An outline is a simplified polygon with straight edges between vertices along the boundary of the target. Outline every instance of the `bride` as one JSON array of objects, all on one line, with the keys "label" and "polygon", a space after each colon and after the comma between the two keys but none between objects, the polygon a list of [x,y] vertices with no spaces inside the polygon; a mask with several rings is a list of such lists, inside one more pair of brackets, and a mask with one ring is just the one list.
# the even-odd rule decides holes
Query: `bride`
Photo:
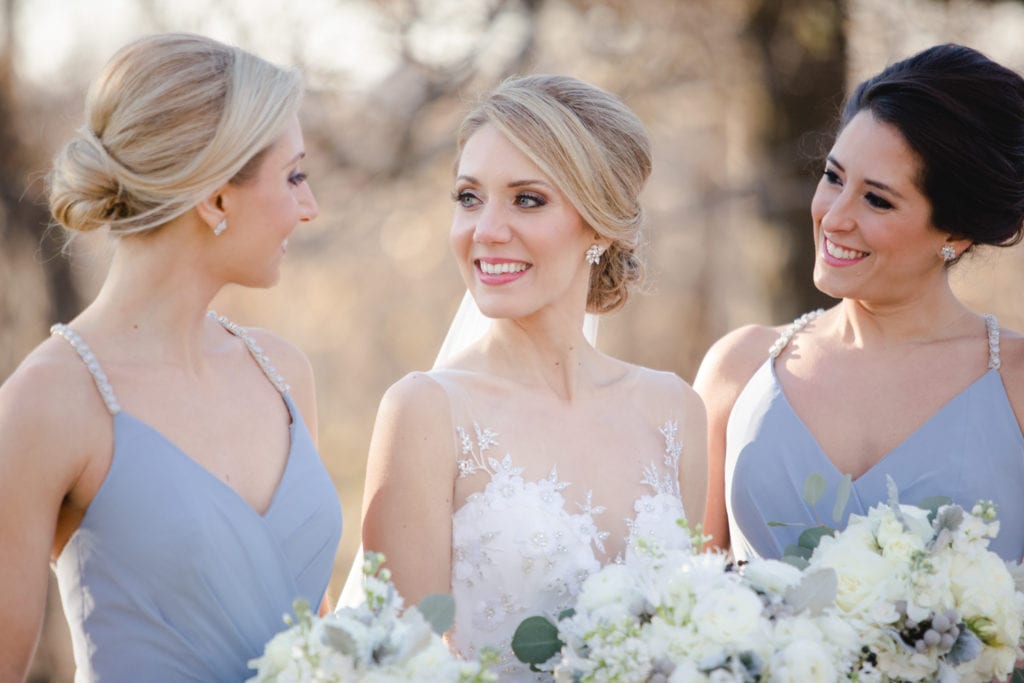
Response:
[{"label": "bride", "polygon": [[622,306],[641,266],[635,253],[642,217],[637,197],[651,169],[648,138],[638,119],[617,97],[567,76],[533,76],[506,81],[466,117],[459,132],[451,245],[472,300],[492,322],[480,339],[425,373],[411,373],[389,388],[381,403],[370,449],[363,512],[363,542],[366,549],[385,553],[398,590],[411,605],[430,592],[453,592],[457,614],[448,640],[457,652],[472,659],[485,645],[499,650],[501,680],[534,680],[538,676],[516,661],[510,647],[511,634],[524,618],[537,614],[555,615],[572,604],[584,577],[615,560],[641,538],[675,546],[688,544],[688,536],[677,523],[686,509],[691,525],[702,518],[706,491],[705,411],[695,392],[676,375],[632,365],[597,351],[583,334],[585,314],[610,312]]}]

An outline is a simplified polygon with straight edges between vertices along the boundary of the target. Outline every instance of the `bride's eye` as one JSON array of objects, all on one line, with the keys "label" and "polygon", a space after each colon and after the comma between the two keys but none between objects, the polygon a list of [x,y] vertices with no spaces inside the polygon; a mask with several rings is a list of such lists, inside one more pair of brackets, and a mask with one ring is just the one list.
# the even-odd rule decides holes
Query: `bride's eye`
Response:
[{"label": "bride's eye", "polygon": [[515,204],[522,208],[534,208],[543,206],[547,203],[545,199],[539,195],[532,193],[519,193],[515,199]]},{"label": "bride's eye", "polygon": [[452,200],[464,208],[470,208],[480,203],[480,199],[472,192],[467,190],[463,190],[452,193]]}]

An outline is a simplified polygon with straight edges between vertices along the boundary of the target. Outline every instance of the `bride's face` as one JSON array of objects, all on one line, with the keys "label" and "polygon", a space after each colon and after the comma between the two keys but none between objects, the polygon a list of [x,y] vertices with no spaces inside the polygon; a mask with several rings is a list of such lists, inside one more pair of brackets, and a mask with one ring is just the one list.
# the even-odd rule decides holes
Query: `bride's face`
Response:
[{"label": "bride's face", "polygon": [[452,247],[467,286],[482,311],[487,317],[521,319],[546,309],[553,309],[573,318],[581,316],[586,303],[590,269],[583,255],[595,237],[572,204],[530,160],[492,126],[486,125],[474,133],[465,144],[458,164],[454,192],[456,204],[450,238]]}]

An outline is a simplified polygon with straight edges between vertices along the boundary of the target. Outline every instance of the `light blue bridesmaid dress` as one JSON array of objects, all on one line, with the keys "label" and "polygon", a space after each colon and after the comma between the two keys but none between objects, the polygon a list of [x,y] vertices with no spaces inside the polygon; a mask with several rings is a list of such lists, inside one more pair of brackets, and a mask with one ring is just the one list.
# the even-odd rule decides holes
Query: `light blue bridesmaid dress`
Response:
[{"label": "light blue bridesmaid dress", "polygon": [[[951,400],[916,431],[853,482],[851,497],[841,527],[850,513],[863,514],[871,507],[887,499],[887,476],[894,478],[902,503],[915,504],[929,496],[947,496],[969,510],[979,499],[991,499],[997,504],[1000,533],[989,547],[1005,559],[1019,561],[1024,555],[1024,439],[999,374],[998,323],[987,315],[989,370]],[[774,369],[774,358],[813,316],[804,316],[787,329],[738,397],[728,421],[725,475],[731,546],[738,560],[756,556],[779,558],[787,546],[795,543],[806,526],[768,527],[769,521],[831,524],[836,489],[844,473],[836,469],[787,400]],[[803,481],[814,472],[827,480],[827,494],[812,508],[802,498]]]},{"label": "light blue bridesmaid dress", "polygon": [[245,340],[251,352],[280,392],[291,416],[290,447],[286,467],[268,509],[261,516],[232,489],[151,427],[121,409],[96,359],[74,331],[59,324],[52,331],[68,340],[86,363],[113,418],[114,448],[110,469],[82,521],[54,564],[64,609],[70,627],[77,670],[76,682],[240,682],[252,675],[246,661],[260,655],[267,640],[285,627],[282,617],[299,597],[317,608],[326,590],[341,532],[341,511],[336,491],[284,383],[242,328],[222,319],[224,326]]}]

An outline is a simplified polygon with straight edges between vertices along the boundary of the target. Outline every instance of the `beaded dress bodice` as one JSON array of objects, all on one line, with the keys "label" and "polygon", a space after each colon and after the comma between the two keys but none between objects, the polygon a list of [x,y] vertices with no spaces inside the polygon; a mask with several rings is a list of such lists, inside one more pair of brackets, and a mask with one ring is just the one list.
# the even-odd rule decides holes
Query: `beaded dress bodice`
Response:
[{"label": "beaded dress bodice", "polygon": [[267,640],[286,627],[282,617],[299,597],[316,607],[326,590],[341,532],[341,509],[334,487],[284,381],[246,331],[223,318],[218,322],[244,341],[255,360],[280,393],[291,419],[287,462],[267,510],[260,514],[239,494],[150,425],[123,410],[107,377],[82,338],[69,327],[56,324],[51,331],[67,340],[86,364],[112,417],[114,448],[108,471],[78,527],[53,565],[72,638],[77,683],[136,681],[163,683],[243,681],[252,674],[246,662],[260,655]]},{"label": "beaded dress bodice", "polygon": [[[853,481],[841,527],[850,513],[864,515],[869,508],[888,499],[887,479],[894,479],[902,502],[916,504],[928,496],[948,496],[968,510],[980,499],[994,500],[999,508],[1000,533],[989,546],[1006,560],[1021,560],[1024,552],[1024,438],[1000,377],[999,328],[994,316],[986,316],[989,370],[950,400],[904,440]],[[821,312],[808,313],[786,328],[770,350],[764,364],[758,369],[737,398],[729,418],[726,439],[725,485],[731,548],[737,559],[781,556],[807,526],[831,520],[837,487],[843,477],[790,404],[776,375],[774,362],[793,338]],[[803,482],[809,474],[820,474],[826,481],[826,494],[812,506],[802,496]],[[769,526],[769,522],[785,522],[789,526]]]},{"label": "beaded dress bodice", "polygon": [[[509,646],[515,629],[525,618],[541,614],[553,618],[573,604],[584,579],[607,562],[620,560],[626,548],[644,538],[671,547],[687,547],[689,536],[676,522],[685,516],[680,496],[679,461],[684,445],[679,441],[676,417],[667,417],[658,428],[646,420],[635,423],[635,441],[644,445],[644,454],[625,454],[633,481],[621,481],[613,501],[595,493],[591,484],[595,483],[607,453],[591,453],[591,477],[562,478],[557,457],[543,464],[531,456],[544,440],[543,429],[558,429],[556,424],[518,430],[499,414],[488,416],[503,424],[500,430],[470,417],[484,417],[466,407],[473,402],[470,395],[455,388],[458,382],[436,371],[430,374],[445,387],[452,403],[458,467],[456,508],[452,523],[452,588],[456,608],[455,623],[449,637],[453,648],[466,657],[476,657],[484,646],[497,649],[500,659],[498,671],[502,681],[550,681],[549,675],[533,673],[516,659]],[[471,491],[460,503],[458,493],[464,488]],[[518,452],[508,446],[517,446],[530,452]]]}]

